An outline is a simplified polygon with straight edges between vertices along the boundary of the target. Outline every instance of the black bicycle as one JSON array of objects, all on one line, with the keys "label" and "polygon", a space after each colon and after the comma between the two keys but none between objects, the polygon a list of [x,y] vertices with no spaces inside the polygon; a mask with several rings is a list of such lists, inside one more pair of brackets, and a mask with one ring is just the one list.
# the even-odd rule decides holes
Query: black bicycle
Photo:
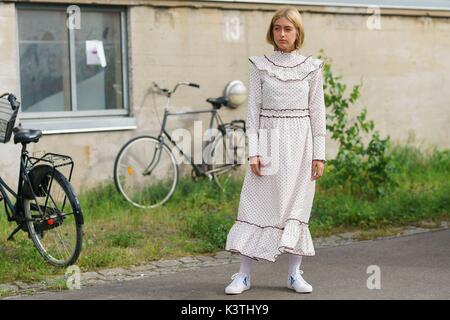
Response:
[{"label": "black bicycle", "polygon": [[[161,88],[154,82],[153,86],[157,92],[167,97],[167,103],[164,109],[164,115],[160,131],[157,137],[147,136],[136,137],[126,143],[121,149],[116,158],[114,168],[114,179],[117,190],[123,195],[125,199],[135,206],[142,208],[154,208],[162,205],[169,200],[176,188],[179,177],[178,162],[175,156],[179,154],[182,161],[186,160],[192,167],[191,176],[195,180],[202,176],[214,181],[223,191],[232,177],[242,174],[238,169],[240,165],[246,161],[247,141],[245,135],[245,120],[235,120],[228,123],[223,122],[218,112],[223,106],[228,107],[228,100],[223,97],[206,99],[212,105],[212,109],[181,112],[173,112],[169,111],[171,97],[179,86],[184,85],[199,88],[198,84],[187,82],[180,82],[172,90]],[[169,116],[178,116],[211,112],[208,131],[210,137],[204,142],[201,163],[194,163],[194,157],[190,156],[176,143],[171,135],[167,132],[165,127]],[[174,149],[169,148],[165,141],[166,137]],[[218,127],[213,127],[216,122]]]},{"label": "black bicycle", "polygon": [[[51,153],[47,153],[40,157],[33,157],[28,154],[27,147],[28,143],[37,143],[42,135],[41,131],[21,128],[21,126],[14,128],[15,121],[20,105],[13,94],[6,93],[0,96],[0,143],[8,143],[14,133],[14,143],[22,145],[20,160],[20,167],[17,194],[0,176],[0,201],[4,201],[4,208],[9,222],[15,222],[17,226],[7,240],[13,240],[15,234],[21,231],[28,233],[38,251],[46,261],[55,266],[64,267],[74,264],[80,254],[82,246],[82,233],[83,217],[81,207],[70,183],[74,164],[70,156]],[[63,167],[69,171],[68,179],[61,171]],[[9,195],[15,199],[14,203]]]}]

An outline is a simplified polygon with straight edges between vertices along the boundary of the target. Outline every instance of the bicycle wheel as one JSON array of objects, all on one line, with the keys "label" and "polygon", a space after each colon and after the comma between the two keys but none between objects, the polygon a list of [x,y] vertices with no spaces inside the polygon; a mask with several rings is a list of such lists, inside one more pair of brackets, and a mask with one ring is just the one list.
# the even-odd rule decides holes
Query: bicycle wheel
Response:
[{"label": "bicycle wheel", "polygon": [[247,149],[246,145],[247,143],[245,133],[239,130],[235,131],[231,130],[224,135],[220,133],[213,139],[211,150],[211,156],[210,169],[216,184],[223,190],[227,188],[230,182],[237,178],[242,176],[245,172],[245,166],[242,166],[245,162],[247,158]]},{"label": "bicycle wheel", "polygon": [[141,136],[133,139],[124,145],[120,151],[115,161],[114,170],[114,178],[116,187],[126,200],[135,206],[141,208],[154,208],[162,205],[169,200],[175,190],[178,180],[179,173],[177,164],[174,156],[166,144],[162,143],[156,138],[148,136]]},{"label": "bicycle wheel", "polygon": [[46,171],[43,176],[40,192],[37,192],[35,200],[25,199],[23,205],[29,235],[37,249],[47,262],[55,266],[64,267],[74,264],[80,254],[82,246],[82,232],[83,218],[79,202],[69,182],[63,174],[49,166],[43,166]]}]

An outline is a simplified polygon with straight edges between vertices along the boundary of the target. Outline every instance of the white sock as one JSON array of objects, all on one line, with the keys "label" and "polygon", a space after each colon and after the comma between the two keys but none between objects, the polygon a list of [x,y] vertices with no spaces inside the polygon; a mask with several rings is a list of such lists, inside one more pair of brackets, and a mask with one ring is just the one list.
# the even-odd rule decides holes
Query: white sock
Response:
[{"label": "white sock", "polygon": [[300,269],[300,267],[302,260],[302,256],[299,255],[289,254],[289,268],[288,273],[289,275],[294,274]]},{"label": "white sock", "polygon": [[248,275],[250,275],[252,264],[253,259],[250,258],[245,256],[241,256],[240,270],[239,272],[245,273]]}]

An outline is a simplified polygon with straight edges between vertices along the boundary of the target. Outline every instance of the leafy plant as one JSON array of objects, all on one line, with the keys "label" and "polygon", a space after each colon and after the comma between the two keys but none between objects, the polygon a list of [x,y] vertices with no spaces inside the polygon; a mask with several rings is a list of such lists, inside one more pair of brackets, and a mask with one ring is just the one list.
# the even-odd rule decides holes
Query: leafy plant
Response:
[{"label": "leafy plant", "polygon": [[[350,106],[355,104],[360,95],[360,85],[354,85],[349,95],[345,96],[347,85],[340,81],[343,76],[334,76],[331,67],[331,60],[323,56],[323,49],[318,57],[324,60],[323,74],[324,84],[324,94],[326,107],[332,112],[327,114],[327,129],[331,134],[331,138],[339,142],[339,149],[336,157],[328,162],[335,177],[334,181],[349,188],[354,195],[378,196],[383,195],[397,185],[390,175],[395,168],[387,151],[391,144],[389,135],[385,139],[381,138],[379,132],[374,130],[374,121],[366,119],[367,113],[366,106],[356,118],[356,121],[350,121],[348,114]],[[365,146],[363,139],[366,133],[369,137],[369,142]]]}]

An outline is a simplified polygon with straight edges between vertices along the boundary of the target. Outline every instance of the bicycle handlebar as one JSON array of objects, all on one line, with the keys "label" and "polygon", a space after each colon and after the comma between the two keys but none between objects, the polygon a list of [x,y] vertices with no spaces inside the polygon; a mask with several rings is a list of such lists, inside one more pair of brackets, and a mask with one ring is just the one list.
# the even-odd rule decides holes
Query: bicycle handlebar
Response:
[{"label": "bicycle handlebar", "polygon": [[153,82],[153,86],[157,88],[159,91],[168,96],[172,95],[177,90],[178,86],[184,85],[193,87],[198,88],[200,88],[200,85],[195,83],[189,82],[180,82],[175,85],[174,89],[171,90],[166,88],[162,88],[155,82]]}]

